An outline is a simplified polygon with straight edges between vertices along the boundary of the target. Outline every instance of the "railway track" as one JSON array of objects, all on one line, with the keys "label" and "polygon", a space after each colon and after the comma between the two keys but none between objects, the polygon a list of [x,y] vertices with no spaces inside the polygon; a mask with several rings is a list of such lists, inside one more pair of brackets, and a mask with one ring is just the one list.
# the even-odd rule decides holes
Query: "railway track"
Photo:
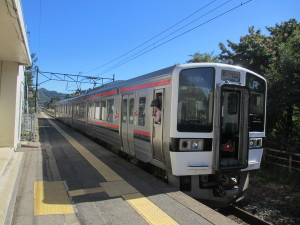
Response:
[{"label": "railway track", "polygon": [[257,217],[233,205],[228,206],[230,207],[219,209],[218,211],[222,214],[233,220],[234,220],[239,223],[245,224],[256,225],[272,225],[272,224]]}]

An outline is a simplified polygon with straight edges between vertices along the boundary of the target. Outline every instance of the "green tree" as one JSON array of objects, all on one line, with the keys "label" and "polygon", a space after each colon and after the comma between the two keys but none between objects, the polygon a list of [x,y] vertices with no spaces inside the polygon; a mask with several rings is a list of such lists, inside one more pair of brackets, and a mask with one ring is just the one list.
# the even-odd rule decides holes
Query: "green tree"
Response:
[{"label": "green tree", "polygon": [[188,63],[192,63],[207,62],[218,62],[218,56],[214,55],[214,52],[210,53],[202,53],[196,52],[196,53],[192,55],[188,55],[191,57],[194,57],[186,62]]},{"label": "green tree", "polygon": [[230,50],[222,43],[220,43],[219,46],[221,50],[221,54],[219,56],[220,60],[225,60],[232,59],[235,64],[247,68],[260,74],[263,74],[265,70],[268,66],[271,60],[275,53],[271,46],[270,37],[261,34],[261,30],[255,30],[253,26],[248,29],[249,34],[241,37],[240,39],[240,43],[234,43],[227,39],[228,47],[232,49]]},{"label": "green tree", "polygon": [[53,109],[54,111],[55,107],[55,104],[61,99],[59,98],[51,98],[50,102],[48,103],[47,104],[47,109]]},{"label": "green tree", "polygon": [[32,61],[32,65],[30,66],[25,67],[25,83],[27,90],[29,94],[27,97],[29,109],[29,113],[33,113],[35,110],[34,111],[35,103],[35,98],[36,92],[34,82],[33,80],[35,76],[34,75],[35,72],[37,68],[36,63],[38,60],[35,53],[32,53],[31,56]]},{"label": "green tree", "polygon": [[300,94],[300,25],[296,20],[292,19],[288,21],[270,28],[268,28],[272,36],[271,43],[273,44],[272,48],[274,49],[275,55],[272,59],[269,66],[266,71],[270,83],[269,94],[269,109],[272,115],[269,119],[270,124],[273,125],[269,135],[270,141],[274,142],[280,140],[281,146],[292,151],[296,151],[300,143]]},{"label": "green tree", "polygon": [[228,40],[228,48],[222,43],[219,44],[221,50],[220,59],[231,59],[237,64],[247,68],[265,76],[268,80],[269,89],[268,93],[267,128],[267,139],[269,145],[274,144],[275,147],[285,149],[291,151],[300,151],[297,148],[299,142],[300,130],[299,107],[300,93],[300,24],[294,19],[275,25],[275,27],[266,27],[270,35],[263,35],[260,30],[255,30],[253,26],[249,28],[249,34],[241,37],[239,43],[234,43]]},{"label": "green tree", "polygon": [[71,94],[68,94],[64,97],[66,98],[70,98],[78,96],[81,94],[85,92],[86,91],[82,91],[79,87],[75,92]]}]

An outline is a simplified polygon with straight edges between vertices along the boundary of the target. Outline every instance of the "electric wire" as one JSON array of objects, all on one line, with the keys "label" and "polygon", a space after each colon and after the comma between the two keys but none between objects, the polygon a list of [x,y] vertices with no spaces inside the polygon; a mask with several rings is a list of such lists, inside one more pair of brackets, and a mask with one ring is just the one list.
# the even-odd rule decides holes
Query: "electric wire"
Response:
[{"label": "electric wire", "polygon": [[178,22],[166,29],[153,37],[141,44],[129,51],[114,59],[100,66],[86,72],[84,73],[88,73],[97,70],[114,62],[125,56],[141,47],[146,44],[163,34],[170,30],[184,21],[188,19],[197,13],[206,8],[214,2],[217,0],[212,0],[207,4],[194,12],[186,17],[182,19]]},{"label": "electric wire", "polygon": [[152,48],[142,52],[140,51],[139,53],[141,54],[134,54],[133,56],[129,57],[122,61],[114,65],[99,73],[98,76],[102,75],[114,69],[119,67],[124,64],[129,62],[161,46],[190,32],[212,21],[241,7],[247,4],[253,0],[249,0],[245,2],[240,2],[242,3],[238,5],[216,16],[194,27],[171,38],[153,47]]},{"label": "electric wire", "polygon": [[[203,15],[197,18],[185,25],[179,28],[166,36],[163,37],[154,43],[150,45],[149,45],[141,50],[128,57],[117,63],[117,65],[120,64],[137,55],[138,55],[144,51],[145,51],[153,46],[154,46],[153,49],[161,45],[155,45],[157,44],[163,40],[169,37],[174,34],[190,25],[195,22],[211,13],[222,7],[228,3],[232,1],[233,0],[229,0],[211,10]],[[116,65],[115,65],[111,67],[106,69],[107,70],[116,66]],[[97,75],[101,75],[101,72],[100,74]]]}]

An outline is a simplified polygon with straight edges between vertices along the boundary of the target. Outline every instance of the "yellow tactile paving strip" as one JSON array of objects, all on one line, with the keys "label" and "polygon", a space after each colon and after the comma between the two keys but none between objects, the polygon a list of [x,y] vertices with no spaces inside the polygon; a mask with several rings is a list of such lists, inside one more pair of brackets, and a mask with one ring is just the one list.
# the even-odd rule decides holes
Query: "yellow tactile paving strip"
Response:
[{"label": "yellow tactile paving strip", "polygon": [[136,193],[134,194],[130,194],[121,196],[142,216],[149,224],[179,224],[175,221],[169,216],[154,204],[147,198],[140,193]]},{"label": "yellow tactile paving strip", "polygon": [[[95,156],[89,151],[81,145],[73,138],[65,132],[50,120],[48,120],[52,125],[60,133],[70,142],[72,146],[76,148],[77,150],[107,181],[100,184],[104,190],[109,196],[113,197],[117,196],[121,196],[150,224],[162,225],[179,224],[164,212],[147,198],[140,193],[132,186]],[[78,193],[82,192],[81,189]]]},{"label": "yellow tactile paving strip", "polygon": [[37,181],[39,182],[34,182],[34,215],[36,216],[40,215],[59,214],[68,214],[75,213],[73,207],[70,203],[70,201],[62,181],[55,181],[51,182],[45,181]]}]

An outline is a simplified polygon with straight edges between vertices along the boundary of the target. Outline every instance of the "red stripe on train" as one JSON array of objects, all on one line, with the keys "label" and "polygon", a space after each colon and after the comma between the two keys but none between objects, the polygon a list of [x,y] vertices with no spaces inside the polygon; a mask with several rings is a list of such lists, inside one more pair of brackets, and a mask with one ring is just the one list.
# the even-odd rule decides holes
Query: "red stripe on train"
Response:
[{"label": "red stripe on train", "polygon": [[137,130],[132,131],[137,134],[140,134],[145,136],[149,136],[150,138],[151,134],[151,133]]},{"label": "red stripe on train", "polygon": [[101,125],[114,128],[119,129],[119,126],[117,125],[110,124],[96,121],[92,121],[92,123]]},{"label": "red stripe on train", "polygon": [[144,84],[140,85],[127,88],[121,89],[120,88],[120,93],[131,91],[142,89],[153,87],[159,86],[166,85],[171,83],[171,79],[165,79],[167,80],[163,80],[155,82]]},{"label": "red stripe on train", "polygon": [[87,97],[87,99],[95,98],[98,97],[112,95],[117,93],[117,91],[115,90],[113,91],[107,92],[94,95],[90,96]]}]

